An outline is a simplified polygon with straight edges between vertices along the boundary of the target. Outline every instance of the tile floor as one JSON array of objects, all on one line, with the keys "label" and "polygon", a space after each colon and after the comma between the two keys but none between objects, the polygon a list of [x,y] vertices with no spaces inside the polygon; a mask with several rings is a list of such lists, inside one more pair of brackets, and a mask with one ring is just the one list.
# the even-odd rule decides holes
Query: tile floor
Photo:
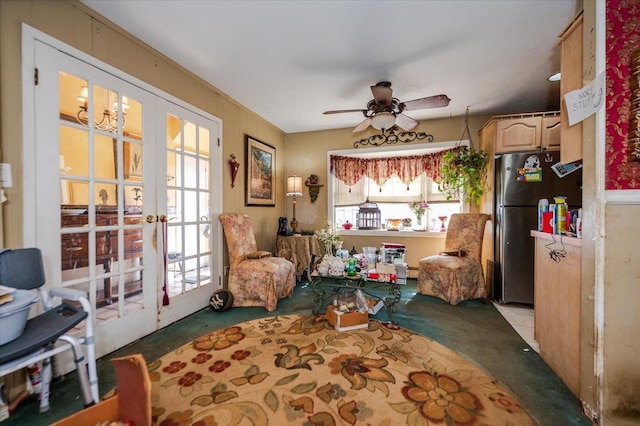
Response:
[{"label": "tile floor", "polygon": [[494,302],[494,306],[526,342],[530,345],[532,349],[539,353],[539,346],[534,337],[534,310],[530,305],[508,304],[501,304]]}]

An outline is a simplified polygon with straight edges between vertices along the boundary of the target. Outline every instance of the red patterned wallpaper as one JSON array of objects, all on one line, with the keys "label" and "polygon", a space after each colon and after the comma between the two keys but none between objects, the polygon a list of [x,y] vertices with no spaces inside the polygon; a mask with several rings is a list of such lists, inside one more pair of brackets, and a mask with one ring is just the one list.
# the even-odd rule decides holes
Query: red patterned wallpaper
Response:
[{"label": "red patterned wallpaper", "polygon": [[627,142],[628,137],[631,105],[631,69],[630,65],[633,52],[640,49],[640,0],[607,0],[606,5],[606,78],[607,94],[606,117],[606,189],[610,190],[627,189],[640,189],[640,162],[633,162],[629,161]]}]

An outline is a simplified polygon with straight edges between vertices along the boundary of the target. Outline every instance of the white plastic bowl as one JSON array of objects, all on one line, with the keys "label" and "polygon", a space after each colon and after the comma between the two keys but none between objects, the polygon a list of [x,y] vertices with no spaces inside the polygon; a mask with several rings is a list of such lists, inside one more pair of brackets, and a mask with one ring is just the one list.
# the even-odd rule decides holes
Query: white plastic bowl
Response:
[{"label": "white plastic bowl", "polygon": [[0,306],[0,346],[8,343],[20,337],[24,331],[28,318],[30,306],[37,301],[38,297],[32,292],[25,290],[17,290],[12,293],[13,300]]}]

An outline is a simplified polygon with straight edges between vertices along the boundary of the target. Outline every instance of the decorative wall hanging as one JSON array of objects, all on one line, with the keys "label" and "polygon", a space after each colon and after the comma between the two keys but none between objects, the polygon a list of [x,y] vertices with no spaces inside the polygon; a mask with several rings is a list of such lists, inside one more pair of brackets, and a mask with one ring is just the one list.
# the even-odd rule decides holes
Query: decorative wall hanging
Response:
[{"label": "decorative wall hanging", "polygon": [[245,134],[246,148],[246,157],[245,206],[275,206],[275,186],[276,148]]},{"label": "decorative wall hanging", "polygon": [[309,189],[309,192],[311,203],[314,203],[317,199],[319,192],[320,188],[325,185],[318,184],[319,180],[317,175],[313,174],[306,179],[305,184]]},{"label": "decorative wall hanging", "polygon": [[234,188],[235,184],[236,177],[239,169],[240,163],[236,161],[236,155],[232,153],[230,156],[229,162],[231,173],[231,187]]},{"label": "decorative wall hanging", "polygon": [[377,134],[369,137],[361,139],[358,141],[354,142],[354,148],[357,148],[362,145],[379,146],[386,144],[395,144],[399,142],[404,143],[409,143],[418,140],[426,139],[427,142],[433,142],[434,138],[433,135],[427,134],[423,132],[404,131],[398,132],[399,128],[397,126],[393,126],[390,130],[381,129],[381,134]]}]

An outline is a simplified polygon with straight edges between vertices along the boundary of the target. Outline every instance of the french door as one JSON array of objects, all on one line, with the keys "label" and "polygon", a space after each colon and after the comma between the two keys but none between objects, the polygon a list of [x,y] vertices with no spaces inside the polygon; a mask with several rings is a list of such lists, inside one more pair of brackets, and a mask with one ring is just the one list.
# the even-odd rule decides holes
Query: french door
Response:
[{"label": "french door", "polygon": [[34,229],[25,229],[25,243],[42,248],[49,285],[75,288],[88,292],[94,311],[97,356],[102,356],[207,305],[210,293],[220,285],[220,255],[221,237],[216,218],[221,209],[219,176],[220,151],[218,122],[183,107],[102,68],[91,64],[91,58],[81,60],[45,43],[34,40],[34,63],[39,78],[33,90],[34,136],[33,160],[25,157],[25,197],[32,199]]},{"label": "french door", "polygon": [[158,150],[161,157],[157,162],[166,172],[166,185],[159,194],[159,204],[166,209],[161,213],[168,219],[163,227],[167,263],[163,291],[163,304],[159,312],[158,325],[163,327],[207,304],[214,287],[221,288],[221,268],[215,253],[221,253],[221,242],[217,217],[220,211],[221,191],[219,186],[222,181],[221,168],[213,166],[220,163],[220,149],[218,145],[220,130],[218,124],[172,103],[162,102],[165,141],[164,148]]}]

